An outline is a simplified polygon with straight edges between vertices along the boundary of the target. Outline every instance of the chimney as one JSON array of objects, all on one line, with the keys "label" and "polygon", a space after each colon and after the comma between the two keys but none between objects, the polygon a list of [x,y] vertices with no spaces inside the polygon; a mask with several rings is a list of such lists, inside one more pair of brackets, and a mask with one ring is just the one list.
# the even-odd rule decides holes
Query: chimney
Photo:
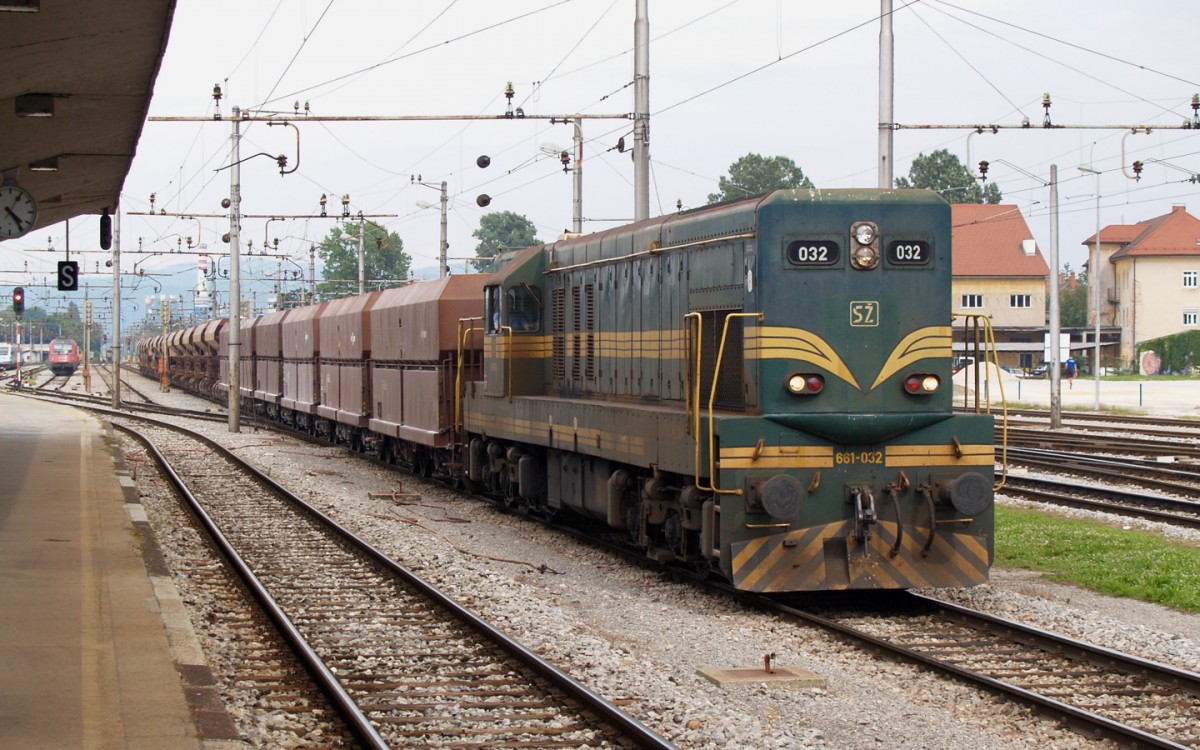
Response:
[{"label": "chimney", "polygon": [[1186,211],[1186,205],[1172,205],[1172,212]]}]

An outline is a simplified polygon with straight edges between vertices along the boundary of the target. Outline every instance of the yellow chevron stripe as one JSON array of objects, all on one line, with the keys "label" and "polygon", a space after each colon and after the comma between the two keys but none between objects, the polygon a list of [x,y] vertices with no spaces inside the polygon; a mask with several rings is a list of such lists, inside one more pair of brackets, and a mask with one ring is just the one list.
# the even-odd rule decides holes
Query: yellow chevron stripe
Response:
[{"label": "yellow chevron stripe", "polygon": [[913,331],[897,343],[872,386],[871,391],[901,369],[920,360],[930,358],[948,358],[952,356],[952,329],[948,326],[930,326]]},{"label": "yellow chevron stripe", "polygon": [[848,383],[855,388],[861,390],[857,381],[844,362],[830,344],[817,334],[803,329],[783,327],[752,326],[746,332],[746,359],[787,359],[807,362],[819,366]]}]

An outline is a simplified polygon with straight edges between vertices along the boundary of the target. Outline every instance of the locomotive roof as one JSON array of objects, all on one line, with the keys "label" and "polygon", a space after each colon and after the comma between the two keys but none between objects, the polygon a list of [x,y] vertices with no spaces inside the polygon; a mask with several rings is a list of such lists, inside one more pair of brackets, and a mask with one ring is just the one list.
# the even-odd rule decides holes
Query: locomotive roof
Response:
[{"label": "locomotive roof", "polygon": [[520,250],[489,280],[489,284],[504,283],[508,276],[524,266],[531,257],[547,251],[552,260],[548,266],[577,264],[622,257],[653,247],[665,247],[754,233],[760,211],[763,207],[795,203],[849,204],[860,203],[943,204],[947,202],[933,191],[924,189],[886,190],[857,188],[825,190],[810,188],[782,190],[652,218],[586,235],[573,237]]}]

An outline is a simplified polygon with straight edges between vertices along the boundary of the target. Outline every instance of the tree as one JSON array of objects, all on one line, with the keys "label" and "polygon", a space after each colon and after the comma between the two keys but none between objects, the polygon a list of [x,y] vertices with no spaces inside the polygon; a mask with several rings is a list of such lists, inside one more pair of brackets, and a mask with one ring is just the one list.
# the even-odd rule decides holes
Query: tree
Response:
[{"label": "tree", "polygon": [[1085,328],[1088,324],[1088,303],[1089,299],[1087,277],[1086,273],[1075,274],[1069,263],[1065,264],[1060,276],[1059,298],[1060,322],[1064,328]]},{"label": "tree", "polygon": [[744,198],[769,192],[778,189],[813,188],[813,184],[791,158],[780,156],[767,158],[755,153],[748,153],[729,166],[728,177],[719,177],[719,192],[708,195],[708,203],[711,204]]},{"label": "tree", "polygon": [[536,229],[533,223],[524,216],[510,211],[487,213],[480,218],[480,225],[471,235],[481,241],[476,247],[476,255],[487,260],[474,261],[474,266],[477,271],[490,273],[496,271],[497,265],[493,258],[503,252],[533,246],[542,243],[536,236]]},{"label": "tree", "polygon": [[318,247],[317,253],[321,260],[323,281],[317,285],[318,296],[325,300],[354,295],[358,290],[358,260],[360,227],[365,233],[363,237],[365,288],[371,290],[397,286],[407,279],[411,262],[410,256],[404,252],[402,240],[393,232],[389,232],[373,222],[355,222],[351,220],[342,225],[333,227]]},{"label": "tree", "polygon": [[908,177],[897,178],[895,182],[896,188],[926,188],[934,190],[951,203],[976,203],[999,204],[1002,198],[998,185],[992,183],[982,186],[955,155],[944,149],[939,149],[927,155],[921,153],[913,160]]}]

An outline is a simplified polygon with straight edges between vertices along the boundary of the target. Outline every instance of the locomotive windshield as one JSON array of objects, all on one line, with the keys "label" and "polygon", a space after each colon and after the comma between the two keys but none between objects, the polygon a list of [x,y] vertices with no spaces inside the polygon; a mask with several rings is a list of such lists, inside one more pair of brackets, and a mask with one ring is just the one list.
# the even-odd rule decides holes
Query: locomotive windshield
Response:
[{"label": "locomotive windshield", "polygon": [[514,332],[535,332],[541,329],[541,300],[537,289],[523,283],[508,289],[506,303],[507,323]]}]

